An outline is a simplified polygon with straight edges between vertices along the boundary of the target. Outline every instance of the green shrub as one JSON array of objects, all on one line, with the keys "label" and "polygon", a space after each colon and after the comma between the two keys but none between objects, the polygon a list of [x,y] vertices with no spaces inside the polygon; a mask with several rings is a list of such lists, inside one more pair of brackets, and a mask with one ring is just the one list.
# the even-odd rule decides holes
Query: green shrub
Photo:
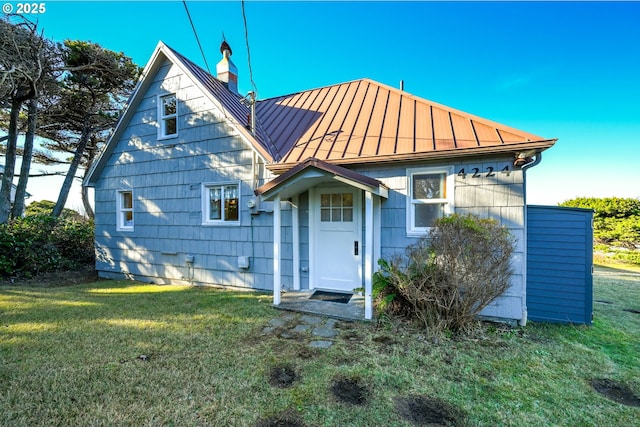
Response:
[{"label": "green shrub", "polygon": [[66,263],[71,267],[75,265],[90,264],[95,261],[94,244],[94,228],[93,221],[82,219],[60,219],[54,231],[54,238],[57,247]]},{"label": "green shrub", "polygon": [[[56,204],[55,202],[47,200],[38,200],[40,201],[35,201],[26,206],[25,211],[25,216],[42,215],[48,216],[51,215]],[[64,208],[60,216],[61,218],[70,219],[75,219],[80,220],[84,217],[75,210]]]},{"label": "green shrub", "polygon": [[564,201],[560,206],[584,208],[589,209],[594,209],[594,218],[623,218],[640,215],[640,199],[611,197],[603,198],[588,198],[583,197]]},{"label": "green shrub", "polygon": [[609,264],[612,262],[640,266],[640,250],[611,246],[600,244],[595,248],[594,257],[594,263]]},{"label": "green shrub", "polygon": [[65,217],[57,219],[48,215],[34,214],[25,217],[13,219],[8,223],[0,225],[0,276],[6,277],[13,276],[29,277],[39,273],[63,268],[67,269],[90,264],[94,262],[93,230],[93,222],[80,217]]},{"label": "green shrub", "polygon": [[497,297],[504,293],[510,286],[511,262],[515,241],[509,231],[491,219],[483,219],[470,215],[453,214],[438,220],[427,237],[408,247],[404,257],[397,256],[389,261],[379,260],[380,269],[374,276],[376,309],[385,313],[407,315],[435,334],[446,330],[458,332],[468,329],[473,323],[478,313]]},{"label": "green shrub", "polygon": [[596,242],[608,244],[620,245],[629,248],[634,248],[636,244],[640,244],[640,215],[621,218],[600,218],[594,221],[594,238]]},{"label": "green shrub", "polygon": [[561,206],[585,208],[594,210],[594,239],[596,243],[611,245],[619,245],[631,249],[640,244],[640,199],[611,197],[609,198],[578,198],[566,201],[560,204]]}]

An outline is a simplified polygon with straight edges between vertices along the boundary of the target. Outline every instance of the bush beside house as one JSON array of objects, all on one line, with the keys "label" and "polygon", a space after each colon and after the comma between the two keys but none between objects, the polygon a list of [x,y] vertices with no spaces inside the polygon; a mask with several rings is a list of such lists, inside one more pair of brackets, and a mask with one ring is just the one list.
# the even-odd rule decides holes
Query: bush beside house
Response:
[{"label": "bush beside house", "polygon": [[377,309],[384,313],[401,314],[415,320],[423,327],[435,333],[446,331],[459,332],[469,328],[483,309],[510,288],[511,258],[515,249],[515,240],[507,228],[502,226],[495,220],[469,215],[453,214],[439,219],[426,237],[408,247],[404,257],[398,255],[389,261],[380,260],[381,269],[375,275]]},{"label": "bush beside house", "polygon": [[0,225],[0,277],[31,277],[40,273],[64,269],[73,269],[93,264],[95,260],[94,250],[93,221],[87,219],[73,211],[69,211],[57,219],[46,213],[42,213],[39,205],[27,211],[27,216],[10,220],[7,224]]}]

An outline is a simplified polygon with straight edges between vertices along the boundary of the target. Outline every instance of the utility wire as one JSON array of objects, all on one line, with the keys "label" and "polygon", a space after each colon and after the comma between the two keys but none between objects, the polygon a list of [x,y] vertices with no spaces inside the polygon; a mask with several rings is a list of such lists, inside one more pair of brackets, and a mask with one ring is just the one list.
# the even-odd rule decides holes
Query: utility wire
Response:
[{"label": "utility wire", "polygon": [[209,74],[211,75],[211,71],[207,62],[205,54],[200,41],[196,30],[194,24],[187,6],[186,0],[183,0],[183,4],[189,20],[191,26],[196,39],[196,40],[204,61],[204,63]]},{"label": "utility wire", "polygon": [[[248,36],[248,28],[245,9],[245,0],[241,0],[241,4],[245,35],[245,40],[247,53],[248,66],[250,81],[254,94],[253,99],[254,104],[257,100],[258,92],[257,86],[253,78],[253,74],[251,64],[251,60],[249,43]],[[269,135],[262,127],[260,120],[256,116],[255,119],[256,128],[260,129],[262,135],[269,141],[269,146],[266,147],[268,152],[274,157],[276,161],[280,160],[282,157],[279,151]]]},{"label": "utility wire", "polygon": [[[207,71],[209,75],[213,77],[204,52],[192,19],[185,0],[182,0],[186,12],[194,34],[199,48],[204,61],[205,66]],[[228,115],[225,107],[221,104],[220,109],[225,119],[229,120],[230,119]],[[224,39],[224,33],[223,36]]]},{"label": "utility wire", "polygon": [[245,34],[245,40],[247,51],[248,66],[250,81],[251,85],[256,97],[258,92],[257,87],[253,79],[253,76],[251,64],[251,60],[249,44],[248,35],[248,29],[246,16],[245,9],[245,2],[246,1],[242,0],[241,3]]},{"label": "utility wire", "polygon": [[[258,94],[258,90],[254,80],[251,64],[251,60],[249,43],[248,36],[248,28],[245,9],[245,0],[241,0],[241,4],[245,35],[245,40],[247,52],[248,67],[251,86],[254,92],[254,97],[253,102],[256,102]],[[261,122],[256,117],[255,119],[256,127],[261,130],[261,134],[268,140],[269,144],[266,148],[269,153],[273,156],[276,161],[279,161],[282,157],[279,151],[269,135],[262,127]]]}]

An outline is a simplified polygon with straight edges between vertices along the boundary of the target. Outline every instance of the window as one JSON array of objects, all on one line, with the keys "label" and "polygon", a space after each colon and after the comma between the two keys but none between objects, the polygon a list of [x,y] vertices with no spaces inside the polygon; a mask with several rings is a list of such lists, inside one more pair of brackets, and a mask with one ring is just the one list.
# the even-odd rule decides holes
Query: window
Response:
[{"label": "window", "polygon": [[407,218],[407,235],[423,235],[432,227],[436,219],[453,212],[453,202],[454,182],[451,168],[428,168],[408,170]]},{"label": "window", "polygon": [[159,137],[162,138],[172,137],[177,135],[177,99],[174,93],[159,98],[159,123],[160,121]]},{"label": "window", "polygon": [[321,222],[353,222],[353,193],[321,193],[321,205],[320,218]]},{"label": "window", "polygon": [[129,190],[124,191],[119,191],[117,198],[117,229],[124,231],[132,231],[134,228],[133,192]]},{"label": "window", "polygon": [[202,200],[203,224],[216,224],[239,225],[239,183],[217,183],[213,184],[203,184],[202,189]]}]

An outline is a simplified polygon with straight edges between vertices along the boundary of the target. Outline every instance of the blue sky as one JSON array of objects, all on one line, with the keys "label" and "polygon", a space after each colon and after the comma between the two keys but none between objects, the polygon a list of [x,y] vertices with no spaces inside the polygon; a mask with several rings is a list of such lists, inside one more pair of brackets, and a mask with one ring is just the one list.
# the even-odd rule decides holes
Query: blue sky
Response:
[{"label": "blue sky", "polygon": [[[528,172],[528,203],[533,204],[553,204],[579,196],[640,197],[640,74],[640,2],[283,2],[249,1],[245,3],[252,71],[260,99],[365,77],[396,87],[402,79],[406,92],[547,138],[559,138],[556,146],[544,153],[542,163]],[[80,2],[46,1],[46,12],[38,17],[47,37],[60,41],[67,39],[91,40],[113,50],[122,51],[143,67],[160,39],[201,66],[205,65],[182,2],[170,1],[123,2]],[[223,31],[234,53],[232,58],[239,70],[239,92],[251,91],[241,2],[188,1],[188,6],[208,63],[213,70],[220,57],[219,48]]]}]

